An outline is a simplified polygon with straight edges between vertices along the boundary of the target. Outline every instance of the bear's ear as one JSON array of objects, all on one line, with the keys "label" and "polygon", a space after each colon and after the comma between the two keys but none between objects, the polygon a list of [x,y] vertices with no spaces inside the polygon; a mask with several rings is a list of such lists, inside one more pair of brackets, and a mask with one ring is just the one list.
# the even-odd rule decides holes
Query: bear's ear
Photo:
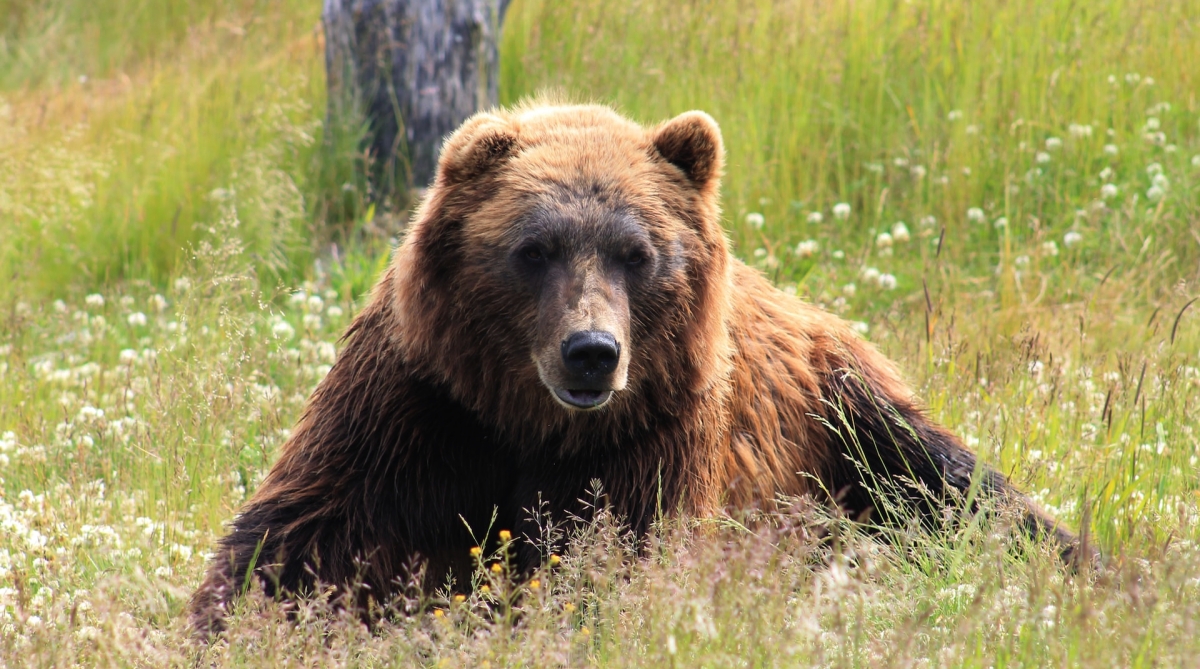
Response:
[{"label": "bear's ear", "polygon": [[718,125],[712,117],[701,111],[689,111],[663,123],[652,131],[653,145],[660,155],[683,172],[686,177],[700,190],[719,178],[723,164],[723,143]]},{"label": "bear's ear", "polygon": [[445,141],[439,160],[437,182],[447,185],[456,185],[479,177],[494,169],[514,152],[517,142],[516,134],[505,119],[490,113],[479,113],[469,119]]}]

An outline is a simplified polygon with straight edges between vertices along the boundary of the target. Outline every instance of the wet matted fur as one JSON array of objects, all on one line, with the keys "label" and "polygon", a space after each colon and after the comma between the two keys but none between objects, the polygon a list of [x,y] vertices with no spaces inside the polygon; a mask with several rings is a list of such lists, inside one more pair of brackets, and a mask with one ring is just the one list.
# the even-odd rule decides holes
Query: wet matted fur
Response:
[{"label": "wet matted fur", "polygon": [[[1033,506],[944,429],[929,421],[892,364],[840,319],[773,287],[763,276],[731,256],[720,222],[719,183],[724,152],[717,124],[702,112],[690,112],[645,129],[603,106],[530,105],[473,116],[445,142],[436,178],[396,256],[347,333],[338,361],[313,394],[279,460],[221,540],[191,607],[192,624],[201,637],[221,629],[226,610],[253,567],[271,595],[304,594],[317,582],[335,585],[361,581],[370,597],[383,602],[416,562],[425,564],[427,585],[470,570],[471,529],[512,529],[517,536],[537,534],[527,510],[541,508],[559,520],[587,512],[580,500],[598,478],[612,508],[634,533],[645,533],[659,510],[702,516],[765,504],[780,495],[816,495],[858,517],[879,506],[880,480],[904,491],[920,512],[934,515],[942,502],[972,486],[1024,503],[1031,534],[1054,536],[1069,554],[1076,539]],[[584,364],[568,355],[579,332],[589,335]],[[539,559],[526,541],[517,558],[528,568]]]}]

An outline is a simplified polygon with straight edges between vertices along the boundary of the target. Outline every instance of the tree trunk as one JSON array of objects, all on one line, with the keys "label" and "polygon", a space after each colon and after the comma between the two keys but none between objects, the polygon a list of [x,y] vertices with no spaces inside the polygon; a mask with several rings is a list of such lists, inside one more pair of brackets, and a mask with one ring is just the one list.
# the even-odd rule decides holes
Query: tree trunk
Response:
[{"label": "tree trunk", "polygon": [[324,0],[323,14],[330,115],[338,119],[349,113],[366,120],[365,148],[369,150],[371,199],[379,203],[400,202],[411,187],[424,187],[432,180],[442,139],[476,111],[497,104],[499,69],[498,45],[501,22],[510,0]]}]

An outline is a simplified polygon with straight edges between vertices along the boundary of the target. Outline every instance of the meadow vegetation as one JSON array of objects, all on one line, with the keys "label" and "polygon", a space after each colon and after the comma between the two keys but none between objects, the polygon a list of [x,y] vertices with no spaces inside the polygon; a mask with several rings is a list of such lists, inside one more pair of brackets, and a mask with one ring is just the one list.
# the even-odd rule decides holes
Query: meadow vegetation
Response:
[{"label": "meadow vegetation", "polygon": [[504,27],[501,95],[506,104],[545,90],[610,103],[645,123],[700,107],[720,122],[728,151],[725,220],[737,254],[778,282],[852,321],[900,364],[936,417],[1105,553],[1103,570],[1064,571],[1049,547],[1024,542],[1000,508],[991,518],[949,513],[940,534],[905,527],[868,532],[800,499],[745,517],[663,522],[640,552],[602,513],[529,583],[511,583],[502,553],[480,556],[470,597],[411,591],[394,605],[408,613],[370,631],[314,599],[293,620],[254,593],[236,613],[228,639],[204,650],[188,646],[182,611],[222,526],[263,477],[398,234],[403,212],[377,212],[366,200],[359,121],[327,122],[319,2],[308,0],[205,0],[196,2],[0,0],[0,666],[47,666],[260,666],[1177,666],[1200,657],[1200,304],[1200,53],[1200,7],[1192,0],[893,2],[517,0]]}]

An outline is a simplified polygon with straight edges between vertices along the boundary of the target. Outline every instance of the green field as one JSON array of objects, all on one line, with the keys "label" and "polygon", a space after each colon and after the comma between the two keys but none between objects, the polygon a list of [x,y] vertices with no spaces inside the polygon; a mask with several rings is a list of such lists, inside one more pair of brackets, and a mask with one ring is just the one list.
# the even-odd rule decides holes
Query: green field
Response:
[{"label": "green field", "polygon": [[1200,316],[1200,148],[1200,1],[1176,1],[680,1],[516,0],[506,22],[502,52],[502,103],[543,92],[609,103],[643,123],[702,108],[720,122],[726,143],[725,219],[736,252],[778,283],[851,320],[899,364],[939,421],[949,426],[1052,513],[1087,532],[1107,557],[1104,570],[1069,574],[1046,546],[1023,544],[1005,515],[950,518],[939,535],[895,527],[872,535],[799,502],[747,528],[734,518],[663,522],[642,558],[607,521],[585,529],[532,587],[481,569],[482,588],[462,602],[427,593],[413,600],[417,613],[371,632],[312,601],[292,623],[278,607],[252,596],[236,613],[228,639],[202,651],[188,644],[182,613],[221,527],[261,480],[309,393],[335,359],[339,338],[386,258],[404,212],[378,212],[364,200],[357,122],[328,127],[318,0],[0,0],[0,666],[341,666],[895,666],[899,667],[1194,666],[1200,649]]}]

